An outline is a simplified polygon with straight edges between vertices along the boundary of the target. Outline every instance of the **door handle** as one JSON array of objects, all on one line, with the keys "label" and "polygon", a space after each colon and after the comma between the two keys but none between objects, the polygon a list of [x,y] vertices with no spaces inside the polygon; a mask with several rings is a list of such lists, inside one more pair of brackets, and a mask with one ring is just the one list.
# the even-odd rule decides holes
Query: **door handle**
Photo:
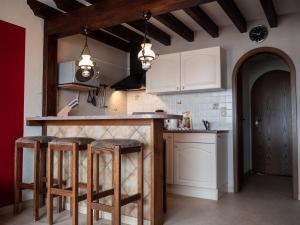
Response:
[{"label": "door handle", "polygon": [[254,126],[257,127],[260,125],[261,119],[258,117],[257,116],[254,122]]}]

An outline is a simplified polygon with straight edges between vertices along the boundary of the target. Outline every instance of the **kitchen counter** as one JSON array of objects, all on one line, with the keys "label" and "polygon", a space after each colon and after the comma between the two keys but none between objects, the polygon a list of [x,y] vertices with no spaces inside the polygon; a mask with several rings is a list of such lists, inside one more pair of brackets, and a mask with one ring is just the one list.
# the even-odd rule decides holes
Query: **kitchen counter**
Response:
[{"label": "kitchen counter", "polygon": [[226,133],[230,131],[226,130],[211,130],[197,129],[194,129],[190,130],[165,130],[162,132],[167,133],[216,133],[214,134],[222,133]]},{"label": "kitchen counter", "polygon": [[[30,117],[26,119],[27,125],[32,126],[39,126],[45,124],[49,124],[65,122],[70,124],[70,122],[77,122],[81,121],[81,122],[85,121],[87,123],[101,121],[106,121],[106,123],[109,123],[115,120],[116,121],[123,121],[122,123],[130,121],[140,121],[141,124],[143,120],[144,121],[159,120],[170,119],[179,119],[183,117],[179,115],[160,113],[156,113],[154,114],[147,114],[125,115],[108,115],[86,116],[67,116],[59,117],[55,116],[41,117]],[[116,122],[113,122],[114,125],[116,125]]]},{"label": "kitchen counter", "polygon": [[[83,116],[55,117],[56,116],[44,117],[33,117],[26,120],[28,126],[44,126],[44,135],[60,137],[88,137],[96,139],[119,138],[136,139],[141,141],[144,145],[144,214],[144,219],[150,221],[152,225],[163,225],[164,221],[163,202],[163,192],[164,194],[163,182],[164,178],[163,173],[163,135],[164,119],[178,119],[182,116],[160,113],[153,114],[119,115]],[[122,165],[124,173],[122,173],[123,194],[131,195],[136,193],[137,171],[137,155],[134,154],[124,155],[124,161],[122,158]],[[109,189],[111,185],[111,160],[109,155],[106,154],[101,157],[100,170],[103,177],[100,184],[104,189]],[[86,152],[81,152],[79,162],[81,173],[80,179],[84,181],[87,173],[86,168]],[[136,212],[134,204],[128,204],[122,211],[124,215],[132,218],[136,218]],[[64,177],[68,179],[68,162],[66,162],[64,173]]]}]

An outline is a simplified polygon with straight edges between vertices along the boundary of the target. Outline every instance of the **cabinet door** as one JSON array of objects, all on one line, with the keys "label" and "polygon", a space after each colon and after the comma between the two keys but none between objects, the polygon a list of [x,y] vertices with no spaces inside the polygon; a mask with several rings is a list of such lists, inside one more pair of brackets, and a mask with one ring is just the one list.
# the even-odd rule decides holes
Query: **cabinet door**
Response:
[{"label": "cabinet door", "polygon": [[164,139],[166,143],[166,183],[168,184],[172,184],[174,183],[173,174],[173,159],[174,161],[173,154],[173,133],[165,133],[163,136]]},{"label": "cabinet door", "polygon": [[215,89],[222,88],[221,81],[221,47],[214,47],[212,48],[202,49],[198,50],[185,52],[181,53],[181,91],[188,90]]},{"label": "cabinet door", "polygon": [[174,142],[174,184],[181,185],[206,188],[216,188],[216,144],[188,143],[178,143]]},{"label": "cabinet door", "polygon": [[181,54],[178,53],[174,54],[170,54],[159,56],[160,57],[156,60],[155,60],[150,70],[147,72],[146,77],[146,91],[149,93],[157,93],[172,92],[180,90],[180,55]]}]

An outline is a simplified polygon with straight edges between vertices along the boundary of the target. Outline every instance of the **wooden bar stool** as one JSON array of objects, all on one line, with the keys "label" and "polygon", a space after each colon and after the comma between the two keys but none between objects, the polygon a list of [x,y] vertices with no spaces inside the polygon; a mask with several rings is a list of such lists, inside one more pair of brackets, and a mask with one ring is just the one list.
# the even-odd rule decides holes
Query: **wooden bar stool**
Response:
[{"label": "wooden bar stool", "polygon": [[[112,213],[112,225],[121,225],[121,207],[131,203],[136,202],[138,207],[138,225],[143,225],[143,144],[137,140],[125,139],[103,139],[91,143],[88,148],[87,175],[87,225],[93,225],[93,212],[97,213],[101,211]],[[121,154],[138,153],[138,176],[137,180],[138,186],[138,193],[130,196],[121,196]],[[93,157],[105,153],[112,154],[112,158],[113,166],[112,170],[113,184],[113,188],[105,191],[98,192],[95,188],[94,182],[93,175],[94,166]],[[113,197],[112,206],[99,203],[99,199],[112,195]],[[96,187],[99,185],[97,182]]]},{"label": "wooden bar stool", "polygon": [[[79,171],[79,151],[83,151],[87,149],[88,144],[95,140],[91,138],[79,137],[75,137],[73,138],[58,138],[49,143],[49,146],[47,158],[47,211],[48,221],[49,225],[53,224],[53,197],[57,196],[64,197],[70,197],[70,209],[72,217],[72,225],[78,225],[78,203],[86,199],[86,194],[79,196],[78,191],[79,188],[86,188],[86,184],[82,183],[79,183],[79,177],[78,179]],[[58,187],[54,187],[53,169],[54,159],[54,152],[57,151],[61,156],[65,152],[70,152],[71,154],[70,174],[71,178],[71,183],[69,187],[64,187],[60,184]],[[58,161],[59,168],[63,168],[63,161],[62,159]],[[62,181],[62,176],[57,179]]]},{"label": "wooden bar stool", "polygon": [[[28,189],[33,190],[34,206],[33,216],[35,221],[39,220],[39,211],[41,204],[41,195],[45,194],[46,192],[45,186],[46,182],[45,163],[46,165],[46,155],[48,144],[51,141],[55,139],[55,137],[43,136],[32,136],[30,137],[23,137],[16,140],[15,147],[14,172],[14,187],[15,191],[14,207],[14,213],[17,214],[20,210],[20,204],[22,201],[22,191]],[[23,162],[22,156],[23,148],[28,148],[33,150],[34,154],[34,159],[33,163],[34,167],[34,178],[33,183],[26,183],[22,181],[22,169],[21,169]]]}]

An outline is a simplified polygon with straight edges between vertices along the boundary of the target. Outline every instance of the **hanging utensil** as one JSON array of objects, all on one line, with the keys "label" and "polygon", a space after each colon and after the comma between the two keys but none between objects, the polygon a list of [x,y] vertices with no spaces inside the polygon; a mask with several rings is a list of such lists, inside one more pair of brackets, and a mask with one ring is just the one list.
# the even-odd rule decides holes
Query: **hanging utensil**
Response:
[{"label": "hanging utensil", "polygon": [[88,94],[87,102],[90,103],[92,103],[92,100],[91,91],[89,91]]},{"label": "hanging utensil", "polygon": [[96,106],[97,105],[96,96],[96,91],[93,90],[92,93],[92,101],[91,102],[93,106]]}]

